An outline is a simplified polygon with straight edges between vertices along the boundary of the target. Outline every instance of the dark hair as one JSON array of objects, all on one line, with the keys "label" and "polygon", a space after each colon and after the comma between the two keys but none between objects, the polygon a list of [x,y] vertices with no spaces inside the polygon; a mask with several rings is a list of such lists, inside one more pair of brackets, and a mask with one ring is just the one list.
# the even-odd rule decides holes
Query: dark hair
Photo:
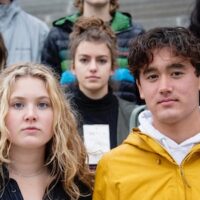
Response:
[{"label": "dark hair", "polygon": [[193,11],[191,12],[190,21],[189,29],[193,34],[199,38],[200,38],[200,0],[196,0]]},{"label": "dark hair", "polygon": [[188,59],[196,70],[196,75],[199,76],[200,74],[200,42],[188,29],[181,27],[163,27],[159,28],[155,28],[150,30],[142,35],[137,37],[131,41],[130,46],[128,60],[130,70],[137,80],[139,80],[139,74],[141,68],[146,67],[153,61],[153,51],[156,49],[161,49],[166,47],[169,48],[174,55],[177,56],[183,57],[184,59]]},{"label": "dark hair", "polygon": [[7,50],[5,45],[4,42],[1,32],[0,34],[0,69],[3,69],[5,67],[7,58]]}]

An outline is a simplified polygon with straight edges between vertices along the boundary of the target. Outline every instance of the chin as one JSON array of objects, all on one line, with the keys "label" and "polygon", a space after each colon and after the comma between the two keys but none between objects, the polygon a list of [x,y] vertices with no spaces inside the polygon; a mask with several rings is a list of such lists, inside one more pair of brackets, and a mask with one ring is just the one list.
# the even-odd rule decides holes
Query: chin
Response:
[{"label": "chin", "polygon": [[177,122],[179,117],[179,115],[177,115],[177,113],[173,115],[171,114],[170,116],[170,114],[158,116],[158,120],[163,123],[166,124],[173,124]]},{"label": "chin", "polygon": [[100,88],[98,85],[94,85],[87,88],[89,89],[87,90],[95,92],[99,90],[100,90],[101,86]]}]

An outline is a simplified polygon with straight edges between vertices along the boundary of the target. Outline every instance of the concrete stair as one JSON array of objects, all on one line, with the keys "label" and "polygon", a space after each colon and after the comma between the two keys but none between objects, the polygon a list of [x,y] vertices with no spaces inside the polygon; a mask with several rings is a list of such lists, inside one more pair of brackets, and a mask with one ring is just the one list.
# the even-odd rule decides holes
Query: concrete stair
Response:
[{"label": "concrete stair", "polygon": [[[120,0],[120,10],[125,12],[129,12],[133,17],[134,21],[136,21],[140,23],[147,29],[157,26],[173,26],[180,25],[187,26],[190,13],[193,8],[193,4],[195,0]],[[28,12],[44,20],[50,25],[52,21],[71,13],[74,12],[73,4],[74,0],[33,0],[35,1],[29,0],[18,0],[22,7]]]}]

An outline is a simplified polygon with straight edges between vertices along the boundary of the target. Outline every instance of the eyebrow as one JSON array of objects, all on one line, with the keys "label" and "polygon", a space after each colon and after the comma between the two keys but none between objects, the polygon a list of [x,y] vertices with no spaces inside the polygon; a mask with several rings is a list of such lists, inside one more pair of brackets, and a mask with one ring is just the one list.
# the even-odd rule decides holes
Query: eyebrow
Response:
[{"label": "eyebrow", "polygon": [[[85,54],[79,54],[79,57],[91,57],[91,55]],[[107,57],[105,58],[110,57],[106,54],[102,54],[104,55],[99,55],[96,57]]]},{"label": "eyebrow", "polygon": [[182,69],[186,67],[184,64],[180,63],[174,63],[168,66],[166,67],[170,69],[173,68],[171,69],[175,68]]},{"label": "eyebrow", "polygon": [[[183,64],[181,63],[173,63],[169,65],[167,65],[167,70],[176,69],[182,69],[187,67]],[[157,71],[157,68],[152,66],[148,67],[146,67],[143,72],[144,75],[149,73]]]},{"label": "eyebrow", "polygon": [[[11,95],[10,100],[25,100],[26,98],[27,97],[19,96],[14,96],[12,97]],[[40,96],[35,98],[41,100],[46,99],[50,100],[51,99],[47,96]]]}]

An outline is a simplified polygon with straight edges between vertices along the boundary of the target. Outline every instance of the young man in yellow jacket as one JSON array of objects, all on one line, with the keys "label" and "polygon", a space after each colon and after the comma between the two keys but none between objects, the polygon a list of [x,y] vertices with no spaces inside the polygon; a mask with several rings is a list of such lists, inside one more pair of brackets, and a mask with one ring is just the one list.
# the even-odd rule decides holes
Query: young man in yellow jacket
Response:
[{"label": "young man in yellow jacket", "polygon": [[145,99],[148,110],[141,112],[139,116],[140,127],[133,130],[123,144],[103,156],[99,163],[97,168],[93,200],[136,200],[134,199],[149,200],[174,199],[181,200],[194,200],[199,199],[200,195],[200,123],[200,118],[199,99],[198,92],[200,88],[200,44],[196,38],[185,28],[173,28],[165,27],[153,29],[135,39],[131,44],[129,56],[129,66],[137,81],[141,97]]}]

